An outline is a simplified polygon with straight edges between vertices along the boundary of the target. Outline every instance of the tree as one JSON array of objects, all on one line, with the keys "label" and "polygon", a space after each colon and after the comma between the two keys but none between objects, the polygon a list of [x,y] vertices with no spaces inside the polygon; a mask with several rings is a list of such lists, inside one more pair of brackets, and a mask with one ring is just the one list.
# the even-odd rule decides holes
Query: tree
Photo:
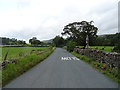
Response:
[{"label": "tree", "polygon": [[14,38],[10,39],[11,38],[1,37],[0,36],[1,44],[4,45],[13,45],[26,44],[26,42],[22,40],[18,40]]},{"label": "tree", "polygon": [[54,43],[56,47],[60,47],[64,46],[65,42],[65,41],[62,37],[58,36],[57,36],[53,39],[53,43]]},{"label": "tree", "polygon": [[98,37],[96,39],[95,41],[94,39],[95,43],[94,45],[99,46],[114,46],[118,45],[118,42],[120,42],[120,33],[115,33],[117,34],[112,34],[102,35],[98,35]]},{"label": "tree", "polygon": [[18,40],[17,43],[18,45],[22,44],[26,44],[26,42],[22,40]]},{"label": "tree", "polygon": [[114,38],[112,39],[115,40],[114,44],[115,42],[115,46],[113,50],[120,53],[120,33],[116,33]]},{"label": "tree", "polygon": [[97,36],[96,33],[97,35],[98,28],[93,25],[92,24],[93,21],[90,22],[84,21],[80,22],[74,22],[69,24],[65,26],[62,33],[60,34],[65,35],[69,36],[67,37],[74,41],[77,42],[78,45],[84,45],[85,47],[86,43],[86,36],[88,35],[90,43],[89,41],[89,44],[92,45],[94,44],[94,41]]},{"label": "tree", "polygon": [[95,44],[93,45],[98,46],[111,46],[110,42],[111,43],[110,41],[111,40],[105,37],[107,36],[98,36],[95,41]]},{"label": "tree", "polygon": [[29,39],[29,43],[34,44],[32,45],[37,45],[41,44],[40,40],[36,40],[38,39],[35,37],[31,38],[33,39]]},{"label": "tree", "polygon": [[1,41],[2,43],[0,44],[5,45],[9,45],[9,38],[3,37],[1,37]]}]

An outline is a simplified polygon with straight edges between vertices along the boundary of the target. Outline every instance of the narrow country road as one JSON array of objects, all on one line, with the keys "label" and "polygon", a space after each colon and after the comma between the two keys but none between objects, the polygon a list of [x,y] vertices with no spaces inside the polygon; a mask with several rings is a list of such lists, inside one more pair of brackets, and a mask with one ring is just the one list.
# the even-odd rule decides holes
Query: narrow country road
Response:
[{"label": "narrow country road", "polygon": [[37,65],[20,76],[14,80],[4,87],[5,88],[116,88],[118,87],[116,83],[111,80],[96,70],[86,63],[80,60],[63,60],[60,58],[65,57],[75,57],[68,52],[63,49],[59,48],[57,48],[49,57]]}]

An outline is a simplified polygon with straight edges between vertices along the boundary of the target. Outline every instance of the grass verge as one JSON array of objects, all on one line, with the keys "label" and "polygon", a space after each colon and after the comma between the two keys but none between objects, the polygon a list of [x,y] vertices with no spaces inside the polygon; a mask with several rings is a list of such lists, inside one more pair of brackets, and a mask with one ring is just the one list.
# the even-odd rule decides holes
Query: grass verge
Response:
[{"label": "grass verge", "polygon": [[97,70],[101,72],[110,78],[114,81],[118,83],[120,86],[120,69],[116,69],[116,68],[111,69],[104,64],[97,62],[94,58],[88,57],[84,55],[81,55],[75,52],[71,52],[73,55],[82,60],[89,64],[93,67],[97,69]]},{"label": "grass verge", "polygon": [[49,56],[54,50],[55,48],[54,49],[52,48],[50,49],[49,49],[45,52],[44,52],[39,55],[34,55],[28,56],[24,58],[20,58],[17,63],[18,64],[8,64],[5,69],[2,70],[2,86],[4,86],[12,80],[18,76],[22,74],[32,67],[39,63]]}]

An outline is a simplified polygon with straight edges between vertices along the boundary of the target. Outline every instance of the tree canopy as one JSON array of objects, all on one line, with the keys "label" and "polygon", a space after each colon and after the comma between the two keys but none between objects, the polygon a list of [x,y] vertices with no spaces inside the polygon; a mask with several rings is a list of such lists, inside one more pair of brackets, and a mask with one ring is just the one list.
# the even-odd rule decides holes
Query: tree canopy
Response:
[{"label": "tree canopy", "polygon": [[26,44],[26,42],[22,40],[18,40],[14,38],[10,39],[11,38],[1,37],[0,38],[0,45],[22,45]]},{"label": "tree canopy", "polygon": [[56,47],[61,47],[65,44],[65,40],[61,37],[60,36],[56,36],[53,40],[53,44],[54,43]]},{"label": "tree canopy", "polygon": [[82,22],[77,22],[69,23],[68,25],[64,26],[63,32],[60,34],[65,35],[69,36],[67,37],[77,42],[79,46],[80,45],[85,45],[86,44],[85,40],[86,42],[86,36],[87,34],[90,40],[90,44],[92,45],[93,44],[96,37],[97,37],[96,33],[97,35],[98,28],[93,25],[92,24],[93,21],[89,22],[85,21],[80,21]]},{"label": "tree canopy", "polygon": [[34,44],[32,45],[37,45],[41,44],[40,40],[36,40],[38,39],[35,37],[31,38],[33,39],[29,39],[29,43]]}]

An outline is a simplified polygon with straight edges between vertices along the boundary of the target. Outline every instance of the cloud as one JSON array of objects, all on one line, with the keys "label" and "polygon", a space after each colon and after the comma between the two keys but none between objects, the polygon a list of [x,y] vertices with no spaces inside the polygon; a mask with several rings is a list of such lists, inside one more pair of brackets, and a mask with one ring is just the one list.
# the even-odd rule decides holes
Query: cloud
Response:
[{"label": "cloud", "polygon": [[118,0],[1,0],[0,3],[0,36],[14,37],[19,39],[23,39],[27,41],[34,36],[41,40],[50,39],[61,33],[63,28],[66,24],[71,23],[76,21],[80,21],[85,20],[89,21],[93,20],[96,27],[97,26],[99,29],[98,34],[105,34],[114,33],[118,32],[118,6]]}]

